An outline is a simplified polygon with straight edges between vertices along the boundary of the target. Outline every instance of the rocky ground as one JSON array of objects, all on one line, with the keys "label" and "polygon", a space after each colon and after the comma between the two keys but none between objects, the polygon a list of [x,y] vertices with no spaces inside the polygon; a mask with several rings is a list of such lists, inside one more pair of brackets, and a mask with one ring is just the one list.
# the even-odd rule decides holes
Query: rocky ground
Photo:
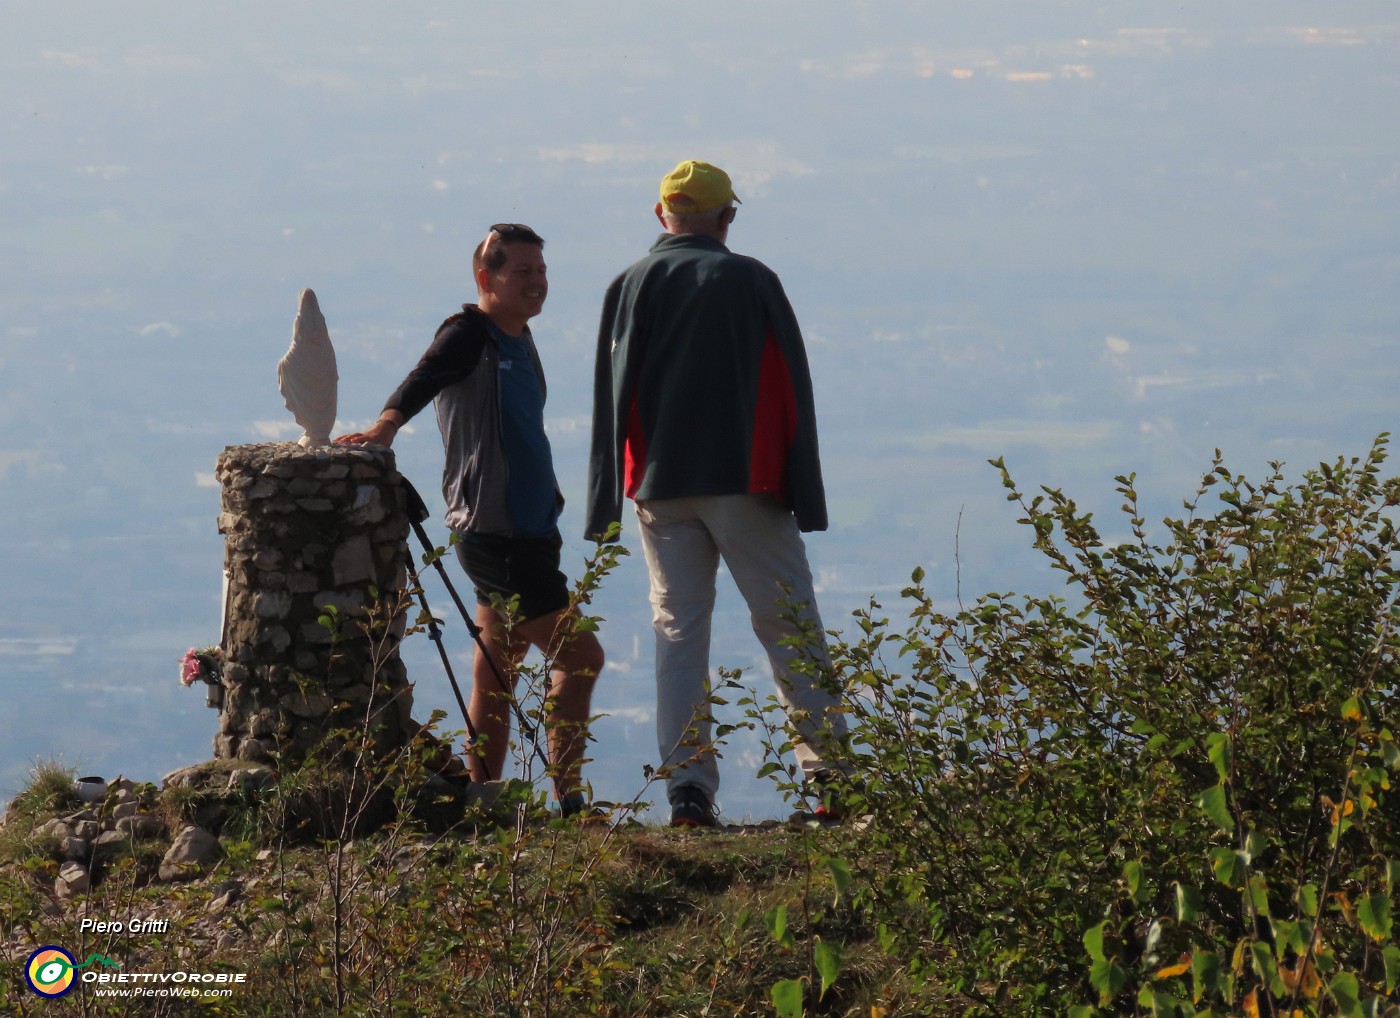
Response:
[{"label": "rocky ground", "polygon": [[[0,818],[0,879],[6,878],[12,901],[8,934],[0,944],[0,957],[21,963],[46,936],[69,942],[84,920],[124,923],[123,933],[156,932],[163,958],[226,956],[271,948],[287,929],[281,923],[271,932],[257,903],[277,896],[287,884],[322,881],[326,840],[317,853],[290,849],[343,833],[351,839],[374,833],[390,816],[374,794],[352,804],[343,795],[325,796],[269,795],[280,779],[274,769],[246,762],[219,760],[172,771],[157,785],[122,777],[86,783],[83,790],[93,801],[83,802],[76,790],[38,810],[21,795]],[[416,800],[429,829],[468,831],[502,819],[497,800],[519,791],[519,782],[470,787],[457,773],[427,775]],[[386,842],[394,870],[406,873],[436,842]],[[717,831],[731,835],[764,834],[785,826],[776,820],[752,824],[721,824]],[[595,818],[600,824],[647,830],[620,808]],[[271,835],[279,847],[256,847]],[[248,807],[255,803],[263,808],[255,817]],[[541,814],[532,823],[548,822]]]}]

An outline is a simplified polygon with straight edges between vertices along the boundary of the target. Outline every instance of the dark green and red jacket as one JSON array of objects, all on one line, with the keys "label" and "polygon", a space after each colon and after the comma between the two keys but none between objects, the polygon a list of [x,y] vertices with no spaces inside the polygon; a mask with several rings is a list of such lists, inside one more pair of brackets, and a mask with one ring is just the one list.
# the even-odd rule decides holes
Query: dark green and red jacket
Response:
[{"label": "dark green and red jacket", "polygon": [[827,523],[811,378],[800,328],[776,274],[756,259],[732,253],[723,243],[703,235],[665,235],[654,244],[649,254],[621,274],[607,289],[598,336],[586,534],[595,538],[620,519],[623,494],[639,500],[752,493],[774,493],[791,507],[801,531],[825,530]]}]

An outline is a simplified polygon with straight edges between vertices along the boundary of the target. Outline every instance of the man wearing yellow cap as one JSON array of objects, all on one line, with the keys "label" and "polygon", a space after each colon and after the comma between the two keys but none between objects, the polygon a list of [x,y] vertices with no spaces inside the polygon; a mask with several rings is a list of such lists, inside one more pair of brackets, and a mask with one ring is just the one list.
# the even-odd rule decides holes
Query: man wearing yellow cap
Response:
[{"label": "man wearing yellow cap", "polygon": [[[822,749],[846,730],[833,697],[812,681],[828,662],[801,532],[826,529],[827,521],[810,376],[800,328],[776,274],[755,259],[732,253],[725,244],[739,201],[726,172],[705,162],[684,161],[662,179],[655,213],[665,231],[647,255],[620,275],[607,290],[598,340],[587,532],[596,537],[620,520],[623,494],[633,499],[649,571],[656,643],[657,727],[674,826],[714,826],[718,779],[707,700],[711,619],[721,558],[747,601],[753,627],[771,662],[778,691],[796,731],[795,754],[810,785],[821,785],[833,772]],[[803,657],[816,662],[817,669],[793,667]]]}]

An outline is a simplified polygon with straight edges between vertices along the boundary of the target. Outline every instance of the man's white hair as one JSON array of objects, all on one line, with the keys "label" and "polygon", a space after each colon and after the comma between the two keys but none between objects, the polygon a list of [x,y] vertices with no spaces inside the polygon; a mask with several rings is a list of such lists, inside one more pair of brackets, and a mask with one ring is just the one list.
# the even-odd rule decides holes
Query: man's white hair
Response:
[{"label": "man's white hair", "polygon": [[733,206],[731,202],[719,208],[702,212],[686,212],[674,210],[663,203],[662,213],[668,228],[678,232],[711,232],[719,229],[721,217]]}]

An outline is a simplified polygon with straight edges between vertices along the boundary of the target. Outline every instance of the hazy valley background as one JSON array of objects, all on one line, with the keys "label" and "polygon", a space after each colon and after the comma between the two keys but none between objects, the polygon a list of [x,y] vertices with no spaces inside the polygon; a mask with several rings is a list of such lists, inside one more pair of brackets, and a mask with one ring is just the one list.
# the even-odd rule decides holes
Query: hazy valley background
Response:
[{"label": "hazy valley background", "polygon": [[[552,293],[534,327],[550,381],[548,424],[565,495],[566,561],[578,568],[595,325],[604,285],[655,239],[655,181],[681,158],[704,158],[730,169],[743,204],[730,244],[778,270],[809,339],[833,528],[808,540],[827,626],[844,629],[872,595],[898,615],[898,593],[916,564],[944,607],[989,591],[1047,591],[1062,582],[1036,559],[987,459],[1002,455],[1024,486],[1061,486],[1119,537],[1113,475],[1134,470],[1151,520],[1177,511],[1219,446],[1233,469],[1257,476],[1278,459],[1293,473],[1339,454],[1358,454],[1394,422],[1400,269],[1400,12],[1389,2],[1089,3],[716,3],[696,18],[642,3],[543,4],[524,12],[427,2],[353,11],[327,2],[194,9],[163,1],[117,7],[91,2],[7,11],[0,80],[0,794],[19,789],[33,760],[57,756],[83,771],[148,779],[208,756],[217,716],[175,678],[184,649],[217,641],[222,552],[213,464],[224,445],[297,437],[275,382],[302,286],[317,290],[339,355],[341,427],[365,425],[469,288],[469,253],[491,221],[527,221],[547,238]],[[601,798],[631,797],[654,753],[649,612],[639,550],[596,599],[610,665],[597,693],[595,788]],[[744,667],[765,696],[771,685],[738,597],[723,579],[713,664]],[[726,753],[720,803],[730,817],[778,815],[778,795],[752,780],[758,746],[743,739]],[[441,541],[440,447],[430,414],[397,441],[400,468],[429,499]],[[405,648],[422,715],[454,703],[432,648],[422,637]],[[466,675],[467,636],[458,623],[447,635]],[[434,582],[427,592],[441,615],[451,604]]]}]

